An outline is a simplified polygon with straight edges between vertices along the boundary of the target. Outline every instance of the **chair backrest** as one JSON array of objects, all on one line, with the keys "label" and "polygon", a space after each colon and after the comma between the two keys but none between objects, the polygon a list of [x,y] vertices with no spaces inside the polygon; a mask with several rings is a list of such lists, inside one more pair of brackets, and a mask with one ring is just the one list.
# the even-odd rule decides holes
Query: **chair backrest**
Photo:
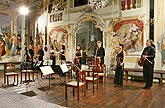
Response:
[{"label": "chair backrest", "polygon": [[84,71],[79,71],[77,74],[77,86],[79,86],[79,83],[82,82],[85,84],[86,82],[86,72]]},{"label": "chair backrest", "polygon": [[98,74],[100,71],[99,67],[98,66],[94,66],[92,69],[93,79],[94,81],[94,78],[98,78]]},{"label": "chair backrest", "polygon": [[15,71],[15,64],[10,63],[6,63],[8,64],[5,64],[4,68],[5,74],[7,72],[11,72]]},{"label": "chair backrest", "polygon": [[102,69],[104,74],[106,74],[106,65],[104,64],[102,64]]}]

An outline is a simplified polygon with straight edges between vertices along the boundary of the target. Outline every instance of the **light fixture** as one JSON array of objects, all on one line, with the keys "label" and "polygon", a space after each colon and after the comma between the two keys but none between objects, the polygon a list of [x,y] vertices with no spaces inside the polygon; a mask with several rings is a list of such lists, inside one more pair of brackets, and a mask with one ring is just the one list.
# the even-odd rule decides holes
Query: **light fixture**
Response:
[{"label": "light fixture", "polygon": [[94,9],[103,8],[105,8],[108,4],[109,3],[108,0],[89,0],[88,5]]},{"label": "light fixture", "polygon": [[26,16],[24,15],[28,15],[29,11],[29,9],[27,7],[23,6],[19,8],[19,10],[20,14]]}]

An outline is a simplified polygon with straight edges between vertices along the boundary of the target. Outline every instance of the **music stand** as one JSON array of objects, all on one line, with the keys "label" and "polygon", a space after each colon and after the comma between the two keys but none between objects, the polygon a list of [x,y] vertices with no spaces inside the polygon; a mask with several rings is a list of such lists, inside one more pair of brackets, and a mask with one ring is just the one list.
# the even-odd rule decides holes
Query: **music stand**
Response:
[{"label": "music stand", "polygon": [[44,75],[48,75],[49,77],[49,88],[46,94],[47,95],[50,89],[50,75],[54,73],[54,72],[51,67],[52,66],[44,66],[40,67],[41,71],[43,74]]},{"label": "music stand", "polygon": [[66,79],[65,76],[66,78],[65,74],[66,76],[65,72],[66,74],[69,70],[66,64],[62,64],[61,66],[60,64],[60,67],[64,75],[64,85],[66,81]]}]

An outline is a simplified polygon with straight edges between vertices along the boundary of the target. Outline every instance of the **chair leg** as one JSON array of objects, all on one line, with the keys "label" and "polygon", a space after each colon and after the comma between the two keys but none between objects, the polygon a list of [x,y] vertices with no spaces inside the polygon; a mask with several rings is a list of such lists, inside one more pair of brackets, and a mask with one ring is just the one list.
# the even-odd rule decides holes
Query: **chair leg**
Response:
[{"label": "chair leg", "polygon": [[74,87],[73,90],[73,97],[75,95],[74,92]]},{"label": "chair leg", "polygon": [[4,75],[4,85],[6,82],[6,75]]},{"label": "chair leg", "polygon": [[84,97],[86,97],[86,86],[84,86]]},{"label": "chair leg", "polygon": [[34,72],[32,72],[33,82],[34,80]]},{"label": "chair leg", "polygon": [[94,92],[94,81],[93,83],[93,94]]},{"label": "chair leg", "polygon": [[15,79],[16,75],[14,75],[14,81],[13,85],[15,83]]},{"label": "chair leg", "polygon": [[77,99],[79,102],[79,88],[78,86],[77,93]]},{"label": "chair leg", "polygon": [[106,82],[106,76],[104,76],[104,85]]},{"label": "chair leg", "polygon": [[65,97],[67,100],[67,86],[65,86]]},{"label": "chair leg", "polygon": [[17,86],[18,84],[18,74],[17,76]]},{"label": "chair leg", "polygon": [[25,81],[27,81],[27,73],[25,71]]},{"label": "chair leg", "polygon": [[20,84],[22,81],[22,71],[21,74],[21,79]]},{"label": "chair leg", "polygon": [[9,79],[7,75],[7,85],[9,85]]},{"label": "chair leg", "polygon": [[86,89],[88,89],[88,82],[86,82]]}]

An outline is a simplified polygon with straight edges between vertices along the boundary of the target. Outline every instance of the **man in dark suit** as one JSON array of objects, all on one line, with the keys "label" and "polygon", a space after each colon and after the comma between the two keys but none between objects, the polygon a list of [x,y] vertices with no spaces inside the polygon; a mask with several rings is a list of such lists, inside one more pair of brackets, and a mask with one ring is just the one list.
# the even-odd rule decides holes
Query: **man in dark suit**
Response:
[{"label": "man in dark suit", "polygon": [[94,56],[101,59],[100,65],[104,64],[104,62],[105,50],[102,46],[102,42],[101,41],[97,41],[97,46],[94,53]]},{"label": "man in dark suit", "polygon": [[146,41],[146,46],[143,51],[141,57],[144,57],[145,60],[143,68],[143,75],[145,83],[145,87],[144,85],[143,89],[151,89],[151,88],[153,81],[153,77],[154,63],[155,53],[155,49],[152,44],[152,39],[151,41],[150,39]]}]

